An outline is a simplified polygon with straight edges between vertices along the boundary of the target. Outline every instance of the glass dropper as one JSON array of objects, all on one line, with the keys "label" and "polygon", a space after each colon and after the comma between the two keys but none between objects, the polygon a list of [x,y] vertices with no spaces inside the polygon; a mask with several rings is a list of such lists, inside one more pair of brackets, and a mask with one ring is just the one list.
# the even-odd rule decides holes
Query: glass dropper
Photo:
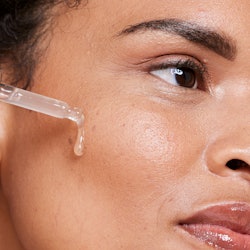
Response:
[{"label": "glass dropper", "polygon": [[76,123],[78,128],[78,133],[76,142],[74,147],[74,151],[76,155],[81,156],[83,153],[83,142],[84,138],[83,131],[83,125],[84,117],[82,112],[79,108],[71,107],[66,103],[62,101],[45,96],[28,91],[15,87],[3,84],[0,83],[0,101],[7,103],[30,110],[38,112],[54,117],[62,119],[68,119]]}]

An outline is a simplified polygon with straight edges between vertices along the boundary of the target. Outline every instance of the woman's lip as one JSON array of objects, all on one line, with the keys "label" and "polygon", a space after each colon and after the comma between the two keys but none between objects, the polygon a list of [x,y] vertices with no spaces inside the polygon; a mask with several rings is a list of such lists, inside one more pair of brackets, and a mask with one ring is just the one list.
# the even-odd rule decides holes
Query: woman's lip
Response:
[{"label": "woman's lip", "polygon": [[197,213],[191,217],[179,223],[185,231],[194,236],[199,240],[207,244],[216,248],[226,249],[243,250],[250,250],[250,205],[245,203],[235,203],[233,204],[226,204],[214,206],[205,209]]},{"label": "woman's lip", "polygon": [[219,226],[207,224],[190,224],[186,225],[183,225],[183,229],[189,233],[190,234],[194,236],[199,240],[214,248],[225,249],[230,250],[228,249],[237,250],[250,250],[250,235],[246,234],[243,234],[235,232],[227,228]]}]

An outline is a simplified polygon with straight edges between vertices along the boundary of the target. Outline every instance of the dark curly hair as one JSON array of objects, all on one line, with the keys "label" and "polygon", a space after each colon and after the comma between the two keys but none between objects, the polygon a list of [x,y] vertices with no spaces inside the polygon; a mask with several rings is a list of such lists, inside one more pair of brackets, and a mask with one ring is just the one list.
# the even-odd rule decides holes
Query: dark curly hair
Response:
[{"label": "dark curly hair", "polygon": [[64,2],[70,7],[75,7],[79,5],[81,0],[0,0],[0,65],[1,81],[7,81],[7,83],[25,88],[29,87],[36,64],[40,57],[41,52],[37,48],[37,44],[46,32],[48,24],[51,20],[50,11],[55,5]]}]

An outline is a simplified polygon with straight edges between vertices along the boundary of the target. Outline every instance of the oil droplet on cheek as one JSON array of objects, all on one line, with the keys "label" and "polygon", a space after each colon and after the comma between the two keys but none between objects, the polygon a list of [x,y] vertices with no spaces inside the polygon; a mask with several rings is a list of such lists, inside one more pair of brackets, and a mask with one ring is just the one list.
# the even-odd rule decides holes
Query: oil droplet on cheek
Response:
[{"label": "oil droplet on cheek", "polygon": [[84,155],[83,154],[84,146],[84,126],[83,128],[84,120],[84,116],[82,112],[79,108],[74,108],[72,109],[70,108],[67,110],[68,112],[67,118],[75,122],[77,126],[77,130],[78,129],[76,141],[74,147],[74,151],[75,155],[80,156]]},{"label": "oil droplet on cheek", "polygon": [[74,147],[74,151],[75,155],[80,156],[84,155],[83,154],[84,146],[84,133],[83,124],[82,126],[78,126],[78,132],[76,141]]}]

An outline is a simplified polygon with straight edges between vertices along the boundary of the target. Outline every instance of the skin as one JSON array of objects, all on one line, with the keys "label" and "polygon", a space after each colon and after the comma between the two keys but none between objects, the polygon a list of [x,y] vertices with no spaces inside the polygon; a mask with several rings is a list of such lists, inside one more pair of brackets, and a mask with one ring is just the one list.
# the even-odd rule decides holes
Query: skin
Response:
[{"label": "skin", "polygon": [[[3,219],[2,230],[6,235],[1,244],[6,249],[44,250],[113,249],[213,249],[192,238],[178,227],[178,223],[201,209],[211,205],[235,202],[250,202],[250,169],[250,115],[250,65],[249,0],[207,1],[186,1],[184,7],[183,1],[141,0],[107,1],[94,0],[76,10],[66,10],[61,6],[57,6],[58,13],[46,37],[49,45],[35,73],[32,91],[64,101],[82,109],[85,116],[84,128],[85,132],[84,153],[82,157],[75,156],[72,150],[76,134],[76,127],[72,122],[53,118],[37,113],[1,104],[1,196],[4,209],[0,210]],[[151,20],[165,19],[175,18],[190,22],[217,32],[222,32],[233,39],[237,48],[237,55],[229,60],[209,49],[176,35],[160,31],[142,30],[131,34],[117,35],[128,26]],[[155,63],[188,58],[207,66],[209,89],[190,89],[173,85],[152,74],[150,67]],[[249,165],[233,171],[225,165],[232,159],[240,159]],[[7,242],[14,242],[15,248]]]}]

